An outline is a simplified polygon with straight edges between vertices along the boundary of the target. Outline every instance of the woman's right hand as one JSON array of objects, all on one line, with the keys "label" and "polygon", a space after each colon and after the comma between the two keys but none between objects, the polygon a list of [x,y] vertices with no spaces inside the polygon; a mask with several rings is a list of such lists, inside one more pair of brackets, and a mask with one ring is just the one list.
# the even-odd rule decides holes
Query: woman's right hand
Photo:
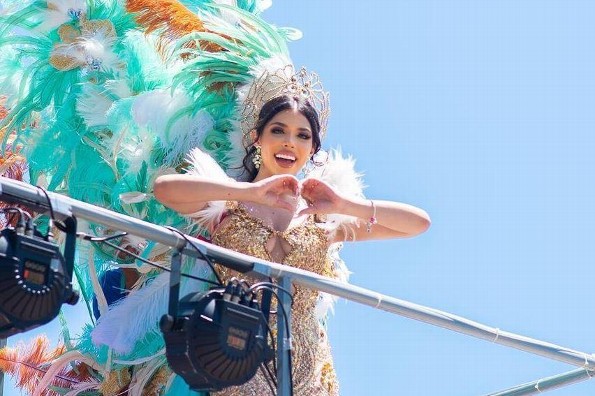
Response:
[{"label": "woman's right hand", "polygon": [[291,211],[295,211],[298,200],[299,190],[299,181],[294,175],[275,175],[253,183],[254,187],[254,197],[251,201],[268,206],[282,208]]}]

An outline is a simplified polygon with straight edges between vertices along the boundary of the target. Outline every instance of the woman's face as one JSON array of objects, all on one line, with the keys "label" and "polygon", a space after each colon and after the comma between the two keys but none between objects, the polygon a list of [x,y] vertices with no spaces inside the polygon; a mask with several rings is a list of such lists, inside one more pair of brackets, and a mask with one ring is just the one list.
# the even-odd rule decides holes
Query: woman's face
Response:
[{"label": "woman's face", "polygon": [[282,174],[291,174],[296,175],[302,168],[312,155],[314,150],[313,145],[313,133],[309,122],[305,116],[297,110],[291,109],[287,109],[276,114],[265,126],[263,132],[256,142],[256,144],[261,146],[261,150],[262,162],[256,179],[259,180],[273,175]]}]

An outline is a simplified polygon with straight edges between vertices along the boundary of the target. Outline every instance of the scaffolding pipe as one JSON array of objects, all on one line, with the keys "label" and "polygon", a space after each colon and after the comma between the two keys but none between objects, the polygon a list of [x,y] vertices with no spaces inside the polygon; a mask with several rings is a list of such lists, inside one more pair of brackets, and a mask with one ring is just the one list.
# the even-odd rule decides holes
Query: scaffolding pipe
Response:
[{"label": "scaffolding pipe", "polygon": [[595,374],[589,370],[583,368],[579,368],[565,373],[541,379],[501,391],[487,395],[485,396],[519,396],[532,395],[555,389],[575,383],[591,379]]}]

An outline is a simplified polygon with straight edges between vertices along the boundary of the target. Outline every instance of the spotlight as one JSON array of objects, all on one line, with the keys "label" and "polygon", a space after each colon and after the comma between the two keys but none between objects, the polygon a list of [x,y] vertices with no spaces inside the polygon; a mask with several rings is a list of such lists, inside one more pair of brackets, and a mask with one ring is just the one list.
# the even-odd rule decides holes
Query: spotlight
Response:
[{"label": "spotlight", "polygon": [[[192,390],[209,391],[216,391],[230,386],[243,384],[253,377],[260,365],[272,359],[273,353],[267,342],[267,322],[255,299],[251,299],[241,285],[229,283],[226,288],[213,289],[205,293],[193,293],[182,298],[174,309],[176,316],[169,314],[162,317],[160,324],[165,339],[167,360],[171,368],[187,382]],[[170,293],[170,305],[172,297],[177,299],[177,293]]]},{"label": "spotlight", "polygon": [[0,337],[5,338],[18,333],[26,331],[47,323],[57,316],[62,304],[67,303],[73,305],[79,300],[78,292],[73,290],[71,285],[76,237],[76,219],[68,218],[65,222],[67,234],[65,246],[65,259],[56,243],[52,242],[50,236],[43,237],[35,228],[30,219],[25,226],[22,211],[18,225],[14,228],[8,227],[0,232]]}]

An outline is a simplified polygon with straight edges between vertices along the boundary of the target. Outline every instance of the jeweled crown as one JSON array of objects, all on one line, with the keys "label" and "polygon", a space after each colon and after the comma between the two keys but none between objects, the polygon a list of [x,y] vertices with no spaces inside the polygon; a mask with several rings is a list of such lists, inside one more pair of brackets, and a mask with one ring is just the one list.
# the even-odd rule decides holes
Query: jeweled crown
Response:
[{"label": "jeweled crown", "polygon": [[313,72],[309,73],[302,67],[297,73],[291,64],[272,72],[266,71],[254,81],[248,90],[240,118],[243,135],[246,143],[251,141],[249,133],[256,125],[261,110],[264,104],[277,97],[286,96],[307,101],[317,112],[320,125],[320,136],[322,141],[326,133],[328,118],[330,113],[329,100],[329,93],[324,91],[318,75]]}]

